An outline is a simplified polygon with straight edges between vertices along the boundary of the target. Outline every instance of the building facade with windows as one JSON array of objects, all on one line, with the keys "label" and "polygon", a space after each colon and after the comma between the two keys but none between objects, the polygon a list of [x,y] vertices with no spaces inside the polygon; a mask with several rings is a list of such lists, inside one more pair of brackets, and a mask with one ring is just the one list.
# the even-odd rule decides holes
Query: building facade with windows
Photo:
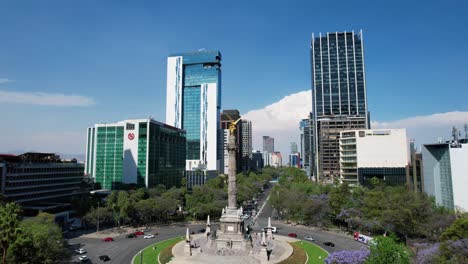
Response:
[{"label": "building facade with windows", "polygon": [[95,182],[100,184],[102,189],[112,190],[119,189],[125,184],[135,184],[136,186],[149,188],[161,184],[169,188],[173,186],[179,187],[184,176],[186,148],[186,136],[185,131],[156,121],[152,119],[134,119],[106,124],[98,124],[87,129],[87,139],[85,169],[85,173],[94,178]]},{"label": "building facade with windows", "polygon": [[64,161],[58,156],[53,153],[34,153],[30,152],[19,155],[4,155],[0,154],[0,193],[4,196],[6,200],[11,200],[27,208],[40,210],[44,210],[63,205],[63,203],[69,203],[72,196],[82,193],[80,187],[84,177],[83,172],[84,168],[83,164],[74,161]]},{"label": "building facade with windows", "polygon": [[186,130],[187,141],[186,162],[186,170],[219,170],[221,155],[218,151],[221,137],[218,135],[220,127],[221,89],[221,55],[219,51],[199,51],[197,52],[175,54],[168,57],[167,72],[166,122],[169,125]]},{"label": "building facade with windows", "polygon": [[466,195],[466,186],[468,186],[468,179],[467,175],[468,167],[468,137],[466,140],[423,145],[422,150],[424,192],[434,197],[437,204],[453,210],[468,210],[468,195]]},{"label": "building facade with windows", "polygon": [[340,158],[340,181],[348,183],[350,186],[369,185],[371,179],[375,177],[389,185],[406,185],[406,171],[410,161],[408,142],[405,129],[387,129],[375,130],[349,130],[340,132]]},{"label": "building facade with windows", "polygon": [[272,153],[274,152],[274,138],[267,136],[263,136],[263,152],[267,152]]},{"label": "building facade with windows", "polygon": [[312,137],[312,133],[313,129],[312,126],[313,122],[312,115],[310,113],[309,118],[301,120],[299,125],[300,131],[300,143],[301,163],[304,170],[305,170],[308,177],[311,177],[311,170],[312,172],[311,164],[313,164],[312,160],[313,142]]},{"label": "building facade with windows", "polygon": [[254,171],[258,171],[262,169],[264,166],[264,164],[263,155],[261,151],[253,151],[252,153],[252,157],[251,162],[250,169]]},{"label": "building facade with windows", "polygon": [[248,120],[242,120],[242,140],[241,144],[242,148],[242,171],[246,171],[250,170],[250,166],[252,158],[252,150],[253,152],[252,143],[252,122]]},{"label": "building facade with windows", "polygon": [[292,167],[301,168],[301,164],[300,160],[301,160],[299,152],[294,152],[289,155],[289,166]]},{"label": "building facade with windows", "polygon": [[407,170],[407,185],[409,189],[414,191],[415,192],[423,192],[424,190],[424,183],[422,175],[422,153],[417,151],[414,142],[414,140],[410,140],[410,159],[411,161],[409,166]]},{"label": "building facade with windows", "polygon": [[317,181],[330,181],[339,176],[339,132],[351,129],[370,129],[367,105],[363,40],[362,31],[357,34],[353,32],[334,32],[316,36],[312,34],[311,48],[312,82],[313,142],[314,175]]}]

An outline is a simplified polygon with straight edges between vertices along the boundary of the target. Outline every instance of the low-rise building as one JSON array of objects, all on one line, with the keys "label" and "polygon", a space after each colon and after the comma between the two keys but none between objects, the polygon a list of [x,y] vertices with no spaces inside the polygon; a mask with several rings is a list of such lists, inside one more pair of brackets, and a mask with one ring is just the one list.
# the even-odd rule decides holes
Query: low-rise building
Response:
[{"label": "low-rise building", "polygon": [[75,160],[69,161],[62,161],[59,156],[52,153],[34,153],[30,152],[19,155],[0,154],[0,192],[6,200],[15,202],[21,205],[25,208],[44,210],[62,205],[69,202],[71,197],[81,193],[80,187],[84,177],[84,165]]},{"label": "low-rise building", "polygon": [[409,156],[408,143],[405,129],[375,129],[373,130],[354,130],[342,131],[340,134],[340,169],[341,175],[340,180],[347,183],[351,186],[366,185],[370,184],[370,179],[375,177],[390,185],[405,185],[406,181],[406,169],[409,163]]}]

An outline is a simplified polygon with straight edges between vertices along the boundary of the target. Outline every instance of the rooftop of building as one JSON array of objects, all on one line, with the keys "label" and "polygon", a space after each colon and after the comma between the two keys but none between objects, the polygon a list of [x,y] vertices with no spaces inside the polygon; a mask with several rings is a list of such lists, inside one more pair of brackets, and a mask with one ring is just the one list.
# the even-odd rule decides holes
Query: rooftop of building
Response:
[{"label": "rooftop of building", "polygon": [[211,51],[202,49],[197,51],[191,52],[185,52],[172,54],[168,57],[176,57],[180,56],[183,57],[183,64],[190,64],[209,63],[213,63],[220,64],[220,62],[222,58],[221,53],[218,51]]},{"label": "rooftop of building", "polygon": [[312,33],[312,39],[316,39],[322,37],[327,37],[327,35],[336,35],[336,34],[340,35],[349,34],[353,34],[354,32],[355,36],[356,36],[360,38],[362,35],[362,30],[356,31],[352,30],[350,31],[346,31],[328,32],[324,33],[320,32],[318,34]]},{"label": "rooftop of building", "polygon": [[159,125],[160,126],[166,127],[170,129],[179,131],[184,133],[187,132],[183,129],[178,128],[167,124],[156,120],[150,117],[149,118],[143,119],[128,119],[112,123],[98,123],[94,125],[97,127],[106,127],[119,126],[123,126],[127,123],[131,123],[148,122]]},{"label": "rooftop of building", "polygon": [[33,152],[27,152],[19,155],[9,154],[0,154],[0,161],[4,161],[14,163],[65,163],[63,162],[72,163],[77,163],[77,162],[76,158],[70,161],[61,160],[59,155],[54,154],[56,153]]}]

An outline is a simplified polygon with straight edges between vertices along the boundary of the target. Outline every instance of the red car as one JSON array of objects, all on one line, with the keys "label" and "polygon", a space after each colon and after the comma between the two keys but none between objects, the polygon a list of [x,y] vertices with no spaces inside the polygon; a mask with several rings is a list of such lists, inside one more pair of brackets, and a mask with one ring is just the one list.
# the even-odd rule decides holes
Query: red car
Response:
[{"label": "red car", "polygon": [[288,235],[289,237],[293,237],[296,238],[297,236],[297,234],[295,233],[289,233]]},{"label": "red car", "polygon": [[111,242],[115,240],[111,237],[107,237],[102,240],[105,242]]},{"label": "red car", "polygon": [[136,231],[134,234],[134,235],[139,236],[140,235],[144,235],[144,232],[140,231]]}]

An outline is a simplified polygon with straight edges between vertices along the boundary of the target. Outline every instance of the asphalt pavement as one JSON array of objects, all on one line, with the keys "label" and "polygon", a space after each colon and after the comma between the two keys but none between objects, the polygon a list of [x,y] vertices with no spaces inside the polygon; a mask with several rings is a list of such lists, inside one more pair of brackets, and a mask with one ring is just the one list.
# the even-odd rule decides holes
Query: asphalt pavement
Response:
[{"label": "asphalt pavement", "polygon": [[[255,218],[247,220],[248,223],[254,221],[253,232],[261,232],[261,229],[267,226],[268,221],[268,217],[271,217],[272,226],[277,226],[277,235],[282,235],[286,236],[291,233],[297,234],[297,239],[305,240],[305,237],[309,236],[315,239],[312,243],[316,244],[331,253],[333,252],[347,250],[358,250],[367,245],[363,244],[354,240],[352,236],[331,231],[324,231],[319,228],[302,226],[295,226],[277,221],[273,221],[273,208],[269,205],[267,201],[271,188],[264,191],[260,197],[259,206],[262,209],[256,219]],[[335,247],[327,246],[323,244],[325,242],[331,242],[335,244]]]},{"label": "asphalt pavement", "polygon": [[[114,236],[114,242],[104,242],[100,239],[81,236],[76,238],[70,239],[69,243],[72,249],[84,248],[87,252],[86,254],[90,260],[88,263],[104,263],[103,261],[99,260],[99,255],[108,255],[111,260],[105,263],[117,263],[129,264],[137,253],[144,248],[157,242],[179,236],[185,236],[187,226],[192,231],[198,232],[198,230],[206,226],[202,224],[193,225],[179,224],[173,224],[173,225],[153,227],[149,234],[159,233],[152,239],[145,239],[141,236],[134,238],[126,238],[126,234]],[[286,236],[291,233],[297,234],[297,239],[303,239],[307,236],[311,236],[315,239],[314,243],[330,253],[345,250],[358,250],[366,245],[353,240],[352,236],[330,231],[326,231],[316,228],[301,226],[295,226],[272,220],[272,225],[277,227],[277,235],[282,235]],[[258,209],[262,208],[256,217],[252,217],[246,220],[246,224],[253,222],[252,228],[254,232],[261,232],[261,229],[267,226],[268,218],[273,216],[273,209],[267,202],[271,187],[257,197],[258,201]],[[78,257],[81,255],[73,255],[72,260],[75,263],[79,263]],[[331,242],[335,244],[335,247],[325,246],[323,242]],[[212,222],[212,228],[217,229],[220,225]]]},{"label": "asphalt pavement", "polygon": [[[187,226],[192,231],[198,232],[198,230],[205,227],[205,225],[192,225],[176,224],[168,226],[153,227],[149,233],[151,234],[158,233],[158,235],[151,239],[144,239],[142,235],[135,238],[126,238],[126,233],[118,236],[113,236],[114,240],[113,242],[105,242],[98,238],[78,237],[69,240],[70,247],[74,250],[80,248],[84,248],[87,252],[85,255],[91,260],[86,263],[120,263],[129,264],[137,253],[141,250],[157,242],[179,236],[185,236]],[[108,255],[111,260],[106,262],[99,260],[99,255]],[[71,259],[72,263],[80,263],[78,259],[80,255],[74,254]]]}]

